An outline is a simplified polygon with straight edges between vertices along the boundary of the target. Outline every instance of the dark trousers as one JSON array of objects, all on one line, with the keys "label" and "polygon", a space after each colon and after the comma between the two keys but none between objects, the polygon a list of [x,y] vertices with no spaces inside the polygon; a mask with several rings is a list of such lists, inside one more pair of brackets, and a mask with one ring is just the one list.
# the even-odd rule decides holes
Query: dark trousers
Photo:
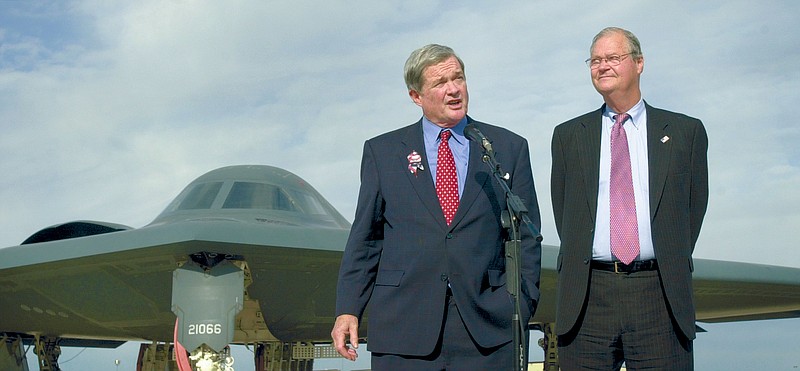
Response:
[{"label": "dark trousers", "polygon": [[692,341],[685,338],[674,323],[667,307],[658,271],[643,271],[629,274],[592,270],[589,292],[584,308],[581,323],[567,335],[559,338],[559,359],[562,370],[619,370],[624,361],[628,370],[693,370]]},{"label": "dark trousers", "polygon": [[513,342],[507,343],[495,348],[483,348],[476,344],[467,330],[453,298],[449,297],[447,303],[447,308],[443,326],[434,352],[428,356],[421,357],[376,353],[372,352],[371,365],[373,371],[405,371],[409,370],[420,371],[463,370],[512,370]]}]

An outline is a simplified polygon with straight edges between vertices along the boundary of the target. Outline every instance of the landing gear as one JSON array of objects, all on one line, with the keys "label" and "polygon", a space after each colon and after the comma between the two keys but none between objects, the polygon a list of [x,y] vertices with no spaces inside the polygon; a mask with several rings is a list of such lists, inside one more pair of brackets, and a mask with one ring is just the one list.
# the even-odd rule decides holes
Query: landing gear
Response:
[{"label": "landing gear", "polygon": [[176,371],[178,370],[173,353],[174,349],[172,345],[167,343],[154,342],[150,344],[141,344],[137,361],[137,366],[136,371]]},{"label": "landing gear", "polygon": [[196,371],[234,371],[233,367],[234,361],[233,357],[230,354],[230,347],[225,347],[221,352],[217,352],[205,346],[202,346],[193,351],[189,358],[195,366]]},{"label": "landing gear", "polygon": [[11,337],[7,334],[2,334],[2,338],[0,338],[0,369],[12,371],[27,371],[28,369],[23,347],[23,341],[21,337]]},{"label": "landing gear", "polygon": [[538,343],[544,352],[543,371],[558,371],[559,368],[557,335],[555,331],[555,323],[544,323],[540,324],[540,328],[544,335],[544,337],[540,339]]},{"label": "landing gear", "polygon": [[60,346],[58,345],[59,339],[50,337],[42,337],[37,334],[34,338],[34,350],[38,358],[39,368],[40,371],[60,371],[61,369],[58,364],[58,357],[60,356],[61,352]]},{"label": "landing gear", "polygon": [[[173,344],[154,342],[150,344],[141,344],[137,364],[137,371],[178,371],[179,369],[176,361],[175,350]],[[192,370],[199,371],[233,371],[234,360],[230,353],[230,348],[226,347],[220,352],[216,352],[205,346],[201,346],[194,351],[189,357]]]},{"label": "landing gear", "polygon": [[301,343],[275,342],[257,343],[256,350],[255,361],[256,371],[313,371],[314,346]]}]

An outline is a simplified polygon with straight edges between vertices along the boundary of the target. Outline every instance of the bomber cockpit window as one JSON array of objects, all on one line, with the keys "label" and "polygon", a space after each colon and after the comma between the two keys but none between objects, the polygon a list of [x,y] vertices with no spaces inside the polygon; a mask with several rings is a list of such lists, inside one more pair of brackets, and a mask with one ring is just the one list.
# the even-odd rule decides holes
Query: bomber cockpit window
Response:
[{"label": "bomber cockpit window", "polygon": [[295,204],[281,188],[270,184],[247,182],[235,182],[228,196],[223,205],[223,209],[260,209],[290,211],[299,211]]},{"label": "bomber cockpit window", "polygon": [[212,182],[208,183],[198,184],[189,191],[181,202],[177,209],[180,210],[203,209],[209,209],[213,203],[223,183],[221,182]]},{"label": "bomber cockpit window", "polygon": [[299,191],[293,191],[292,194],[299,204],[301,204],[304,212],[311,215],[326,215],[328,214],[320,203],[318,199],[311,194]]}]

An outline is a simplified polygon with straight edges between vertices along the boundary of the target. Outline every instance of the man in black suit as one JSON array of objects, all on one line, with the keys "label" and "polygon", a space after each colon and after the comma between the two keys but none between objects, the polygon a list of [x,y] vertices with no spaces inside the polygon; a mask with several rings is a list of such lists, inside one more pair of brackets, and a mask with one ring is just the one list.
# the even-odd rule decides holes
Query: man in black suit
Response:
[{"label": "man in black suit", "polygon": [[[491,141],[497,161],[510,175],[508,183],[512,191],[524,200],[531,219],[538,229],[540,221],[527,140],[505,129],[477,121],[467,116],[468,94],[463,61],[448,47],[431,44],[414,51],[405,64],[405,78],[411,100],[422,108],[423,117],[413,124],[368,140],[364,146],[361,169],[361,184],[356,213],[341,265],[337,291],[336,322],[331,333],[338,353],[351,360],[356,359],[360,321],[369,302],[368,349],[372,352],[372,370],[464,370],[509,369],[513,365],[512,300],[506,288],[505,243],[508,236],[501,224],[501,213],[507,209],[505,194],[482,161],[482,147],[464,137],[464,126],[472,123]],[[526,324],[536,308],[539,292],[541,247],[529,230],[523,226],[520,275],[522,324]]]},{"label": "man in black suit", "polygon": [[706,210],[708,197],[707,136],[701,121],[684,115],[654,108],[642,100],[638,83],[645,64],[638,39],[631,32],[618,28],[605,28],[593,39],[588,63],[594,88],[603,96],[605,104],[599,109],[556,126],[552,141],[552,168],[551,189],[555,220],[561,243],[558,259],[558,291],[556,329],[559,337],[559,356],[562,370],[617,370],[624,361],[628,369],[693,370],[692,342],[695,336],[695,323],[692,289],[692,255]]}]

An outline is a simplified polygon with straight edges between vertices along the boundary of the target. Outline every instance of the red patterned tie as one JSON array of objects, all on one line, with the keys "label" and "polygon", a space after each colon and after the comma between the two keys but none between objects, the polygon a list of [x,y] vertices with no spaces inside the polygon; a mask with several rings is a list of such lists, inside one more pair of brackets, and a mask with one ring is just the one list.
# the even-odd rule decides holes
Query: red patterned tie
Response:
[{"label": "red patterned tie", "polygon": [[447,225],[450,225],[459,205],[458,185],[454,158],[449,146],[448,141],[451,135],[450,130],[443,130],[440,134],[441,139],[438,149],[438,154],[436,174],[436,188],[437,194]]},{"label": "red patterned tie", "polygon": [[630,156],[626,133],[622,126],[630,116],[626,114],[614,115],[615,122],[612,128],[611,139],[610,205],[610,241],[612,254],[625,264],[630,264],[639,254],[640,249],[639,242],[638,227],[632,177]]}]

